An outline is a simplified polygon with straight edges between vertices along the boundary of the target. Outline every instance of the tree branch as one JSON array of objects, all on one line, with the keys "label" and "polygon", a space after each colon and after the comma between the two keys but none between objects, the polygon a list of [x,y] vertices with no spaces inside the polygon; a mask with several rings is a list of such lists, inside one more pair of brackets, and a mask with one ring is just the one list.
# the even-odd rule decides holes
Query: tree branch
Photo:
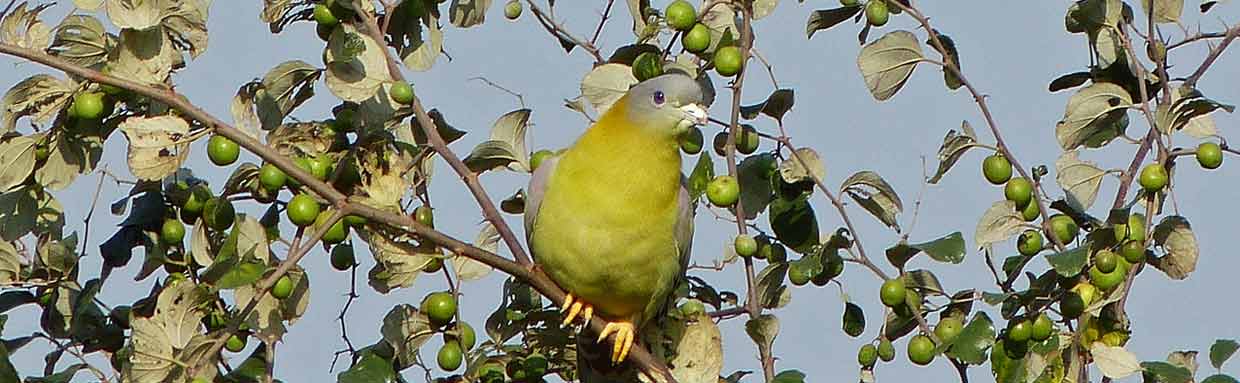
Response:
[{"label": "tree branch", "polygon": [[[988,126],[996,140],[996,145],[1021,176],[1031,181],[1034,185],[1034,196],[1033,201],[1039,205],[1039,214],[1042,219],[1042,227],[1045,232],[1051,233],[1048,205],[1042,200],[1046,197],[1043,192],[1039,180],[1030,176],[1029,170],[1022,166],[1005,142],[983,94],[978,91],[953,61],[944,59],[941,64],[944,69],[956,76],[971,95],[981,111]],[[939,37],[937,32],[930,24],[928,18],[915,7],[906,5],[899,1],[889,2],[907,12],[912,17],[927,31],[931,45],[941,54],[946,57],[948,51]],[[1058,251],[1066,250],[1065,244],[1053,235],[1048,235],[1049,239]]]}]

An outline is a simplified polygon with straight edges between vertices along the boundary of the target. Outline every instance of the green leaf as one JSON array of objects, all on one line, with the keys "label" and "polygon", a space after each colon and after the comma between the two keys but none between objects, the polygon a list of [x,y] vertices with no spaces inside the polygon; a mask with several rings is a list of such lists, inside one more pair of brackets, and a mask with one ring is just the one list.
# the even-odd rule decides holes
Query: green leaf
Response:
[{"label": "green leaf", "polygon": [[1055,92],[1062,90],[1074,88],[1085,84],[1085,83],[1093,78],[1091,73],[1083,71],[1081,72],[1075,72],[1062,75],[1053,80],[1048,86],[1048,91]]},{"label": "green leaf", "polygon": [[808,195],[803,195],[791,200],[780,198],[774,199],[770,205],[769,223],[778,240],[796,252],[804,254],[809,252],[813,247],[819,244],[818,224],[812,206],[808,203]]},{"label": "green leaf", "polygon": [[362,352],[360,358],[349,369],[338,374],[336,382],[341,383],[383,383],[396,381],[396,374],[392,367],[391,362],[378,356],[373,351],[367,350]]},{"label": "green leaf", "polygon": [[476,146],[473,150],[463,161],[472,172],[479,173],[489,170],[507,167],[525,167],[522,163],[525,156],[518,153],[509,143],[501,141],[489,140],[483,142]]},{"label": "green leaf", "polygon": [[1191,372],[1186,368],[1169,363],[1160,361],[1148,361],[1140,363],[1146,374],[1152,375],[1157,382],[1164,383],[1190,383],[1193,381]]},{"label": "green leaf", "polygon": [[806,25],[806,30],[807,38],[812,38],[816,31],[828,29],[860,13],[863,7],[859,5],[838,8],[825,10],[816,10],[811,13]]},{"label": "green leaf", "polygon": [[931,241],[907,245],[910,247],[924,252],[936,261],[947,263],[958,264],[963,261],[965,254],[965,244],[961,232],[955,232]]},{"label": "green leaf", "polygon": [[1221,369],[1222,365],[1240,349],[1240,343],[1231,339],[1217,339],[1211,347],[1209,354],[1211,365],[1217,369]]},{"label": "green leaf", "polygon": [[722,337],[719,329],[715,322],[706,317],[705,313],[701,313],[696,317],[677,320],[673,323],[672,332],[676,334],[674,348],[678,354],[668,363],[673,375],[679,382],[712,382],[718,379],[723,365]]},{"label": "green leaf", "polygon": [[1184,6],[1184,0],[1141,0],[1142,10],[1148,15],[1152,14],[1154,23],[1179,23]]},{"label": "green leaf", "polygon": [[43,377],[31,377],[26,379],[24,383],[69,383],[77,372],[88,368],[88,365],[81,363],[77,363],[65,367],[62,371]]},{"label": "green leaf", "polygon": [[204,291],[191,281],[186,280],[165,288],[160,292],[156,302],[155,314],[149,318],[134,315],[132,321],[132,335],[131,342],[134,351],[127,366],[127,375],[135,381],[162,381],[177,374],[178,353],[187,347],[198,332],[201,325],[200,321],[204,314],[199,308],[200,304],[207,301]]},{"label": "green leaf", "polygon": [[118,125],[129,142],[128,163],[132,174],[142,180],[160,180],[174,173],[186,159],[189,151],[189,143],[182,138],[189,135],[189,126],[187,121],[171,114],[153,117],[129,117]]},{"label": "green leaf", "polygon": [[36,160],[35,156],[36,144],[36,136],[16,136],[6,141],[0,142],[0,192],[9,191],[24,183],[34,169]]},{"label": "green leaf", "polygon": [[777,8],[779,0],[753,0],[751,6],[753,10],[753,19],[756,20],[761,19],[771,14]]},{"label": "green leaf", "polygon": [[762,153],[747,157],[738,164],[738,181],[740,185],[740,201],[745,211],[746,219],[754,219],[767,207],[773,196],[773,191],[771,185],[771,169],[776,161],[772,153]]},{"label": "green leaf", "polygon": [[1093,357],[1096,365],[1105,377],[1113,379],[1122,379],[1138,372],[1142,371],[1142,367],[1133,353],[1121,347],[1110,346],[1100,342],[1094,342],[1089,349]]},{"label": "green leaf", "polygon": [[781,163],[778,170],[780,175],[784,182],[791,184],[803,181],[811,181],[809,182],[821,181],[825,178],[826,170],[818,153],[812,148],[803,147],[795,149],[792,155]]},{"label": "green leaf", "polygon": [[689,177],[688,182],[688,189],[691,199],[696,200],[700,198],[705,192],[708,184],[715,177],[713,163],[709,150],[703,150],[700,154],[696,164]]},{"label": "green leaf", "polygon": [[1152,261],[1151,265],[1163,272],[1169,277],[1175,280],[1183,280],[1196,269],[1199,252],[1197,241],[1191,225],[1185,217],[1179,216],[1167,216],[1155,227],[1154,234],[1155,244],[1163,247],[1167,254]]},{"label": "green leaf", "polygon": [[846,194],[886,225],[898,231],[899,227],[897,219],[897,215],[902,212],[902,203],[895,191],[879,174],[871,171],[862,171],[854,174],[844,181],[840,188],[841,194]]},{"label": "green leaf", "polygon": [[610,63],[602,65],[594,68],[585,76],[580,85],[581,95],[586,98],[593,107],[598,115],[602,116],[611,106],[615,102],[625,94],[631,86],[639,82],[632,73],[631,69],[628,65]]},{"label": "green leaf", "polygon": [[0,137],[15,130],[17,120],[24,116],[31,116],[33,121],[37,123],[45,123],[58,114],[64,108],[68,106],[78,85],[72,80],[61,80],[51,75],[39,74],[27,78],[17,83],[4,94],[3,99],[0,103],[0,121]]},{"label": "green leaf", "polygon": [[449,10],[449,20],[455,26],[461,28],[467,28],[482,24],[485,20],[486,13],[491,4],[491,0],[453,0]]},{"label": "green leaf", "polygon": [[761,270],[756,277],[756,293],[760,303],[765,307],[770,308],[782,307],[781,301],[781,297],[787,293],[787,287],[784,282],[787,272],[790,267],[789,263],[771,263]]},{"label": "green leaf", "polygon": [[975,230],[975,247],[985,248],[996,242],[1006,241],[1010,238],[1020,233],[1023,229],[1024,220],[1016,209],[1014,202],[1005,200],[996,202],[982,215]]},{"label": "green leaf", "polygon": [[778,89],[773,92],[762,102],[754,105],[744,106],[740,108],[741,115],[746,119],[754,119],[760,114],[764,114],[773,118],[778,121],[782,121],[782,117],[793,107],[795,99],[793,89]]},{"label": "green leaf", "polygon": [[15,383],[21,381],[15,367],[10,360],[10,351],[0,342],[0,380],[7,383],[11,382]]},{"label": "green leaf", "polygon": [[890,98],[903,87],[918,63],[924,59],[919,42],[915,35],[910,32],[901,30],[888,33],[881,38],[863,47],[857,60],[859,68],[868,89],[876,100],[883,101]]},{"label": "green leaf", "polygon": [[328,40],[324,57],[327,71],[325,79],[329,90],[342,100],[360,103],[379,94],[385,83],[390,83],[392,79],[384,53],[385,47],[381,47],[372,39],[363,37],[352,23],[344,23],[333,32]]},{"label": "green leaf", "polygon": [[1115,129],[1116,123],[1126,116],[1128,107],[1132,105],[1132,97],[1122,86],[1112,83],[1098,82],[1080,90],[1069,99],[1063,118],[1056,124],[1056,136],[1061,148],[1066,151],[1094,143],[1105,144],[1122,132]]},{"label": "green leaf", "polygon": [[28,291],[7,291],[0,294],[0,313],[6,312],[11,309],[27,304],[34,303],[37,299],[35,295]]},{"label": "green leaf", "polygon": [[[261,279],[266,269],[266,265],[255,261],[241,261],[228,268],[213,284],[220,289],[231,289],[252,284]],[[237,260],[234,258],[228,260],[231,261]]]},{"label": "green leaf", "polygon": [[807,375],[797,370],[785,370],[775,375],[771,383],[803,383]]},{"label": "green leaf", "polygon": [[844,333],[852,337],[860,336],[864,332],[865,326],[865,320],[864,313],[861,307],[851,302],[846,302],[844,313],[843,312],[842,327]]},{"label": "green leaf", "polygon": [[1222,374],[1215,374],[1204,379],[1199,383],[1236,383],[1240,382],[1235,378],[1228,375]]},{"label": "green leaf", "polygon": [[[957,69],[962,70],[958,51],[953,39],[949,36],[935,30],[934,31],[946,51],[944,54],[944,62],[951,62]],[[945,86],[951,90],[955,90],[963,86],[963,81],[945,66],[942,69]],[[927,40],[926,45],[932,45],[932,40]]]},{"label": "green leaf", "polygon": [[1062,252],[1045,255],[1048,262],[1060,276],[1069,277],[1077,275],[1084,269],[1089,257],[1089,250],[1088,246],[1081,246]]},{"label": "green leaf", "polygon": [[413,365],[417,361],[418,351],[422,345],[432,337],[435,333],[431,328],[429,320],[424,313],[419,312],[416,308],[408,304],[401,304],[395,306],[385,315],[381,329],[383,339],[389,343],[395,351],[397,364],[401,370]]},{"label": "green leaf", "polygon": [[937,169],[934,175],[926,181],[931,184],[937,184],[941,179],[967,151],[968,149],[978,146],[976,135],[967,120],[962,122],[961,127],[961,133],[951,129],[945,136],[937,154],[937,158],[939,162]]},{"label": "green leaf", "polygon": [[103,24],[97,18],[87,15],[71,15],[64,18],[56,28],[51,45],[48,49],[49,53],[75,64],[86,67],[92,67],[106,62],[109,48],[117,44],[116,37],[108,33]]},{"label": "green leaf", "polygon": [[748,320],[745,325],[746,332],[755,343],[759,345],[764,345],[768,348],[772,345],[779,332],[780,325],[777,317],[770,314],[763,314],[759,316]]},{"label": "green leaf", "polygon": [[[273,67],[264,76],[261,82],[261,88],[256,89],[253,95],[253,101],[257,107],[257,115],[263,130],[271,130],[279,126],[288,115],[296,108],[314,96],[314,85],[322,75],[322,70],[300,60],[290,60]],[[243,112],[249,110],[242,101],[240,107],[235,107],[231,110],[235,121],[241,126],[240,122],[247,120]],[[365,46],[358,42],[353,57],[357,56]],[[245,99],[246,92],[239,92],[234,101],[234,106],[238,103],[237,98]],[[256,130],[246,130],[252,134],[257,134]]]},{"label": "green leaf", "polygon": [[934,273],[928,270],[920,269],[906,272],[902,277],[907,287],[919,289],[922,295],[946,295],[945,290]]},{"label": "green leaf", "polygon": [[961,331],[953,341],[947,355],[968,364],[980,365],[986,362],[988,349],[994,345],[996,333],[991,320],[984,312],[978,312],[973,318]]},{"label": "green leaf", "polygon": [[1097,195],[1103,180],[1107,173],[1092,162],[1078,160],[1078,151],[1065,151],[1055,163],[1056,169],[1056,181],[1065,192],[1069,204],[1079,211],[1087,211],[1095,201]]}]

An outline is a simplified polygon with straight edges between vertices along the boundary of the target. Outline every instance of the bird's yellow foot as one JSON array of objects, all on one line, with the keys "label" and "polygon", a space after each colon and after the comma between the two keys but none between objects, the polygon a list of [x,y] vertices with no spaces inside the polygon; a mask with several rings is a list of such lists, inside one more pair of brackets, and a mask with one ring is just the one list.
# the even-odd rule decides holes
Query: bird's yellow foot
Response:
[{"label": "bird's yellow foot", "polygon": [[561,308],[561,312],[566,312],[566,314],[561,325],[562,326],[567,326],[571,324],[576,317],[580,314],[583,323],[588,324],[592,317],[593,311],[592,305],[576,299],[570,294],[568,294]]},{"label": "bird's yellow foot", "polygon": [[613,364],[618,364],[625,360],[634,342],[635,331],[636,329],[633,323],[624,321],[609,322],[601,333],[597,341],[601,343],[610,334],[614,333],[614,342],[612,356],[611,360]]}]

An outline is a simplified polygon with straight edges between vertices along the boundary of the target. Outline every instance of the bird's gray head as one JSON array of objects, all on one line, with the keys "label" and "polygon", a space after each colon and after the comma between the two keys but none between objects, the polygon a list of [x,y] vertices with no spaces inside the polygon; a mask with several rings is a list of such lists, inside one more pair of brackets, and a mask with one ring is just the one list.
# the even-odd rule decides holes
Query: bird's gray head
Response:
[{"label": "bird's gray head", "polygon": [[687,75],[679,73],[670,73],[649,79],[632,87],[627,94],[627,118],[637,125],[646,128],[672,132],[677,134],[692,125],[706,123],[708,116],[705,110],[703,90],[699,83]]}]

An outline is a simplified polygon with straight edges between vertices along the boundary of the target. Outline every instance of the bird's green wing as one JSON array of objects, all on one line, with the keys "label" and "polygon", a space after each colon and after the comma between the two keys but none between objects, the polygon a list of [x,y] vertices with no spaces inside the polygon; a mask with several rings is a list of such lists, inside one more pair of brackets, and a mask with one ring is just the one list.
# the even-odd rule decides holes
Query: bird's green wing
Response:
[{"label": "bird's green wing", "polygon": [[524,214],[524,224],[527,242],[529,243],[542,201],[559,160],[559,153],[544,160],[534,172],[524,192],[525,205]]}]

